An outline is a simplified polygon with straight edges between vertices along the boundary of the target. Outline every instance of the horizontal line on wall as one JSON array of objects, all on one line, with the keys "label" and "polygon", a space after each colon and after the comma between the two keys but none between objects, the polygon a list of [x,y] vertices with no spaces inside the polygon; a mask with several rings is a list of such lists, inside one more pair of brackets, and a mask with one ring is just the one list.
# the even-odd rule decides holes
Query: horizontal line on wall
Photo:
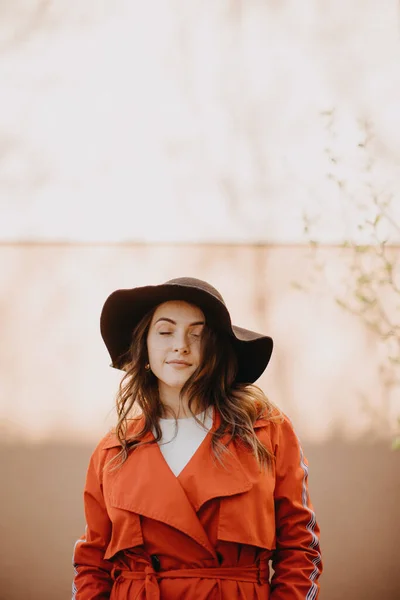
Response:
[{"label": "horizontal line on wall", "polygon": [[[180,247],[184,246],[195,247],[253,247],[272,248],[276,247],[281,248],[307,248],[313,245],[306,242],[302,243],[298,242],[289,243],[285,242],[281,243],[273,242],[254,242],[202,241],[178,241],[174,242],[168,241],[148,242],[126,241],[119,242],[107,241],[79,241],[49,240],[26,240],[4,241],[0,240],[0,247],[109,247]],[[318,242],[316,247],[327,248],[344,248],[344,243],[330,243]],[[391,244],[387,243],[386,246],[392,248],[400,248],[400,243]]]}]

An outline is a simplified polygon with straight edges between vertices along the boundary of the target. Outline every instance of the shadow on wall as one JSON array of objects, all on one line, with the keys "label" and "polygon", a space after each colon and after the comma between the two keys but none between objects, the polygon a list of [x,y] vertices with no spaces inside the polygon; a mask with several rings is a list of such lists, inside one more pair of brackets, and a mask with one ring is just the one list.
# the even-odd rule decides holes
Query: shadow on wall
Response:
[{"label": "shadow on wall", "polygon": [[[400,453],[392,453],[386,444],[362,442],[352,444],[336,439],[319,446],[306,446],[305,451],[311,467],[310,484],[312,499],[322,531],[322,546],[325,568],[322,584],[321,600],[395,600],[400,597],[400,573],[398,567],[398,544],[400,537],[398,510],[400,503],[399,467]],[[11,444],[0,446],[0,460],[4,467],[2,478],[2,543],[0,547],[0,600],[59,600],[71,597],[72,567],[71,563],[73,544],[84,531],[82,492],[86,469],[92,447],[54,444],[43,445]]]}]

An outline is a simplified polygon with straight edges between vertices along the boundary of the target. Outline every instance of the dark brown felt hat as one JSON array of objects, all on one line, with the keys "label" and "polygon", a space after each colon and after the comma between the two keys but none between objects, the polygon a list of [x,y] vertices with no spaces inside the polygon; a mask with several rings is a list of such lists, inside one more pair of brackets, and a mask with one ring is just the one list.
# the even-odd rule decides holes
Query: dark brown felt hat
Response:
[{"label": "dark brown felt hat", "polygon": [[221,294],[211,285],[199,279],[186,277],[170,280],[160,285],[117,290],[108,297],[103,307],[100,320],[101,334],[112,360],[111,366],[118,369],[122,369],[131,341],[132,331],[141,319],[153,308],[162,303],[173,300],[184,300],[201,308],[205,315],[206,321],[212,328],[227,333],[232,339],[232,343],[238,359],[238,370],[236,381],[242,383],[254,383],[261,375],[269,363],[273,347],[273,340],[269,337],[249,330],[232,325],[230,315]]}]

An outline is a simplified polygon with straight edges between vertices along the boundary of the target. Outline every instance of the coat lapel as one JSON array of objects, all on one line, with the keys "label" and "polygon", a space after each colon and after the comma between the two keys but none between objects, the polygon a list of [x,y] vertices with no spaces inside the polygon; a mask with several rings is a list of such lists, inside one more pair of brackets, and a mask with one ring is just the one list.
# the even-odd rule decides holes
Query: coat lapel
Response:
[{"label": "coat lapel", "polygon": [[[211,435],[209,434],[178,478],[196,512],[208,501],[218,497],[220,501],[217,538],[222,541],[245,544],[272,550],[275,546],[274,486],[275,482],[274,470],[262,472],[250,450],[246,449],[238,442],[228,442],[227,438],[221,440],[226,444],[228,452],[223,454],[223,466],[215,459],[211,449]],[[260,419],[255,423],[254,427],[261,442],[272,452],[269,432],[270,422]],[[213,432],[218,425],[219,420],[218,415],[214,420]]]},{"label": "coat lapel", "polygon": [[179,481],[196,512],[209,500],[219,497],[228,497],[248,491],[253,485],[239,458],[236,446],[232,443],[226,445],[227,438],[221,440],[228,450],[221,455],[223,465],[218,461],[212,450],[212,433],[218,426],[219,419],[214,414],[214,422],[211,430],[178,477]]},{"label": "coat lapel", "polygon": [[[219,539],[253,544],[263,547],[271,547],[273,533],[258,513],[259,507],[267,503],[269,497],[273,498],[273,477],[260,477],[260,472],[253,455],[235,443],[228,443],[226,438],[221,440],[228,450],[222,454],[222,466],[212,452],[212,432],[216,430],[219,424],[219,416],[214,413],[213,427],[177,478],[169,467],[156,443],[140,447],[130,454],[127,460],[121,468],[107,473],[104,479],[104,492],[108,503],[115,509],[119,509],[161,521],[181,531],[196,541],[215,557],[215,552],[201,524],[197,513],[204,504],[214,498],[221,498],[221,505],[218,532]],[[104,449],[118,449],[119,443],[115,436],[111,436],[103,446]],[[260,522],[255,531],[246,524],[248,520],[242,518],[247,514],[252,514],[252,521]],[[263,430],[266,424],[264,420],[255,424],[255,428]],[[148,432],[142,441],[154,440],[153,434]],[[273,505],[265,509],[273,519]],[[138,420],[135,429],[141,427],[143,420]],[[269,436],[265,435],[265,443]]]},{"label": "coat lapel", "polygon": [[[163,522],[181,531],[195,540],[215,557],[215,552],[201,524],[191,503],[182,486],[167,464],[157,444],[155,443],[139,447],[132,452],[121,468],[108,473],[104,480],[104,490],[108,503],[115,509],[121,509]],[[103,449],[115,448],[120,445],[114,435],[104,444]],[[142,441],[150,441],[155,438],[152,433],[148,433]]]}]

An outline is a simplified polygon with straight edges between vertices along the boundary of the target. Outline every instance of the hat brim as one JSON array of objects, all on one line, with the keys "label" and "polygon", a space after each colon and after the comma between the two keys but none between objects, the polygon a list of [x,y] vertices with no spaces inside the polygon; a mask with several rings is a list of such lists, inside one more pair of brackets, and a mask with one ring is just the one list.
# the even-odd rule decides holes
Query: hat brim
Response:
[{"label": "hat brim", "polygon": [[121,289],[114,292],[108,297],[103,307],[100,320],[101,334],[112,360],[111,366],[118,369],[123,369],[131,342],[132,331],[142,318],[152,309],[162,303],[173,300],[183,300],[198,306],[203,310],[208,324],[217,330],[223,331],[232,337],[232,341],[238,360],[238,371],[235,382],[242,383],[253,383],[262,375],[270,360],[273,348],[273,338],[243,328],[232,325],[229,313],[224,303],[203,289],[190,286],[166,283],[161,285],[138,287],[130,289]]}]

